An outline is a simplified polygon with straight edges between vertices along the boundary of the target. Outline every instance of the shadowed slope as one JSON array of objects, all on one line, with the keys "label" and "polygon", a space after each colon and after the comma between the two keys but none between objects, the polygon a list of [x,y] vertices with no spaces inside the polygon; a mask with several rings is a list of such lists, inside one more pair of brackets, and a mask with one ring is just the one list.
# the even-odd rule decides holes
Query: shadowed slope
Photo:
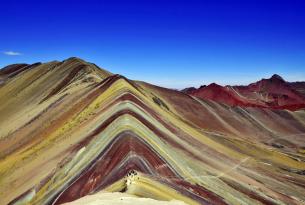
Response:
[{"label": "shadowed slope", "polygon": [[[58,204],[71,201],[90,194],[95,194],[101,191],[124,192],[140,197],[151,198],[158,200],[179,200],[189,204],[298,204],[304,201],[305,179],[302,173],[305,169],[304,156],[301,151],[305,139],[291,136],[305,131],[304,111],[293,112],[285,111],[272,111],[253,108],[246,110],[239,108],[233,110],[227,106],[194,98],[180,92],[161,88],[144,83],[131,81],[120,75],[113,75],[79,59],[72,58],[62,62],[50,62],[22,72],[8,80],[0,89],[1,101],[4,96],[11,102],[0,104],[0,112],[8,115],[7,123],[3,116],[0,122],[1,133],[0,144],[1,148],[0,173],[0,204]],[[285,148],[274,148],[271,143],[282,143],[285,135]],[[287,125],[283,128],[271,121]]]}]

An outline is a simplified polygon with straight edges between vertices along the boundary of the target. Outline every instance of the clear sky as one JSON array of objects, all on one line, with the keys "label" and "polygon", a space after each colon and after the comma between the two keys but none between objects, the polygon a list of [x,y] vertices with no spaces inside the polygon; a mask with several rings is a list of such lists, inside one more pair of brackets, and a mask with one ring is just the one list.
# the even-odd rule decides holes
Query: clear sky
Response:
[{"label": "clear sky", "polygon": [[114,73],[122,74],[132,79],[142,80],[167,87],[180,88],[215,82],[222,84],[246,84],[264,77],[269,77],[276,72],[289,81],[305,81],[305,0],[242,0],[238,1],[230,0],[137,0],[121,0],[102,0],[98,1],[90,0],[60,0],[36,0],[19,1],[15,0],[1,0],[0,25],[0,67],[13,63],[61,60],[72,56],[76,56],[96,64]]}]

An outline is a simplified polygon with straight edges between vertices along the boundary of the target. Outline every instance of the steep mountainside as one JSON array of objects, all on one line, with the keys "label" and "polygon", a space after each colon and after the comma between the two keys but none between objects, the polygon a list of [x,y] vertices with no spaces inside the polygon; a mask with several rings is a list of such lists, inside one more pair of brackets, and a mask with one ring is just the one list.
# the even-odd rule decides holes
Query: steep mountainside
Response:
[{"label": "steep mountainside", "polygon": [[305,108],[305,82],[299,82],[291,83],[287,82],[281,77],[277,75],[273,75],[270,79],[263,79],[255,83],[250,84],[247,86],[221,86],[214,83],[207,86],[202,86],[198,89],[194,88],[187,88],[182,91],[193,96],[218,102],[233,106],[252,107],[295,110]]},{"label": "steep mountainside", "polygon": [[[62,62],[37,63],[32,65],[18,64],[9,66],[0,71],[0,204],[60,204],[68,202],[75,204],[85,204],[101,198],[106,200],[108,196],[106,192],[124,192],[114,194],[109,197],[126,197],[127,202],[142,204],[294,204],[302,204],[305,200],[305,110],[295,111],[249,107],[230,106],[180,92],[155,86],[144,82],[130,80],[120,75],[110,73],[78,58],[70,58]],[[231,88],[214,85],[209,85],[230,99],[235,95]],[[290,98],[298,96],[295,92],[284,92]],[[213,93],[205,91],[208,96],[215,98]],[[294,84],[295,89],[302,90],[299,85]],[[233,88],[240,91],[245,88]],[[253,85],[254,91],[258,85]]]}]

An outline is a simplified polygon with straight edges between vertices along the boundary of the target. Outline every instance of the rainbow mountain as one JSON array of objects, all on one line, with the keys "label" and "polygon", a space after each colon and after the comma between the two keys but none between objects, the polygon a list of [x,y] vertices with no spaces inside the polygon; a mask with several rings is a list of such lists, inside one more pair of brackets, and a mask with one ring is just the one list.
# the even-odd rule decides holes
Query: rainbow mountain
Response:
[{"label": "rainbow mountain", "polygon": [[305,110],[276,109],[261,107],[232,106],[179,91],[160,87],[139,81],[130,80],[123,76],[111,73],[91,63],[73,57],[61,62],[55,61],[44,63],[10,65],[0,70],[0,204],[18,205],[23,204],[90,204],[93,196],[104,198],[109,193],[111,198],[119,197],[122,201],[132,199],[135,204],[282,204],[305,204]]}]

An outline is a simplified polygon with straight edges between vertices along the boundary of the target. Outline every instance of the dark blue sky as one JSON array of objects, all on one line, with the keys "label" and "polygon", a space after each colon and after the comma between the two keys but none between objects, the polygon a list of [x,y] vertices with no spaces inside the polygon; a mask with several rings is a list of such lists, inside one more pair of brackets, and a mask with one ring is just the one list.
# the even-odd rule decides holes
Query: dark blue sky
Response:
[{"label": "dark blue sky", "polygon": [[[31,0],[25,1],[8,0],[1,1],[0,24],[0,67],[13,63],[22,62],[31,63],[41,61],[62,60],[71,56],[76,56],[92,62],[113,72],[122,74],[130,78],[143,80],[168,87],[180,88],[193,85],[207,84],[213,82],[224,84],[244,84],[278,73],[288,80],[305,80],[305,0],[299,0],[255,0],[242,0],[238,1],[220,0],[200,0],[168,1],[164,0],[120,1],[111,0],[61,1],[35,1]],[[12,55],[20,52],[23,55]]]}]

